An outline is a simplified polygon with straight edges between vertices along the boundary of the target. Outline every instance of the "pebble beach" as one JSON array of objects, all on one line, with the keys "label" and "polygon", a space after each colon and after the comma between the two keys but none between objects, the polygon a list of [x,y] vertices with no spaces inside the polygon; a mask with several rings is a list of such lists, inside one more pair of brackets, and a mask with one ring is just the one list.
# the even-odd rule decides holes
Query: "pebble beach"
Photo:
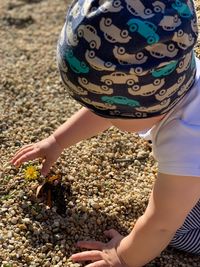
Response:
[{"label": "pebble beach", "polygon": [[[10,159],[17,150],[24,145],[38,141],[48,136],[74,113],[80,109],[80,105],[69,97],[61,83],[57,68],[56,57],[56,48],[57,40],[63,25],[67,7],[70,2],[66,0],[0,0],[0,7],[0,171],[0,267],[77,267],[83,265],[72,262],[70,258],[71,254],[80,250],[76,247],[77,240],[92,239],[107,241],[103,233],[107,229],[114,228],[124,235],[128,234],[133,227],[138,217],[142,215],[147,205],[149,196],[157,173],[157,166],[152,155],[151,144],[134,134],[120,131],[114,127],[89,140],[85,140],[65,150],[52,169],[61,175],[64,192],[65,214],[61,216],[54,205],[50,209],[36,197],[36,189],[41,182],[42,178],[30,180],[25,179],[25,169],[31,164],[40,169],[40,161],[25,163],[17,169],[10,164]],[[167,247],[160,256],[145,267],[200,267],[200,257],[178,251]],[[200,14],[200,1],[195,1],[198,17]],[[196,44],[196,55],[200,58],[200,46]]]}]

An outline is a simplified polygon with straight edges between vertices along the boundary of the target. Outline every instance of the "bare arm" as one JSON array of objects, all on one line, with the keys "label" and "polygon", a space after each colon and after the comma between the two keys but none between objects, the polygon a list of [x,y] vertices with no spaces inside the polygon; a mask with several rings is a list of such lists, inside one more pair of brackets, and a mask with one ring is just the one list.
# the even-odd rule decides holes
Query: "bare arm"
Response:
[{"label": "bare arm", "polygon": [[174,176],[163,174],[159,174],[154,186],[149,202],[148,206],[143,216],[141,216],[130,234],[122,240],[117,250],[118,253],[127,265],[131,267],[140,267],[146,264],[158,256],[169,243],[173,237],[176,231],[183,223],[187,215],[199,199],[200,195],[200,177],[188,177]]},{"label": "bare arm", "polygon": [[12,157],[11,163],[17,166],[21,165],[24,162],[38,158],[42,158],[43,162],[41,172],[45,177],[48,172],[50,168],[59,157],[63,150],[83,140],[91,137],[96,135],[101,132],[109,128],[112,125],[109,121],[94,114],[89,110],[85,108],[82,108],[56,130],[53,134],[46,138],[34,144],[30,144],[23,147]]},{"label": "bare arm", "polygon": [[139,218],[130,234],[124,238],[117,233],[116,231],[112,230],[109,232],[112,239],[108,243],[104,243],[97,241],[81,241],[78,245],[83,248],[92,249],[92,251],[85,251],[72,255],[72,259],[76,261],[81,261],[88,260],[97,261],[97,265],[90,265],[91,267],[96,266],[102,267],[106,266],[119,267],[141,267],[148,263],[158,256],[166,247],[173,237],[176,231],[183,223],[187,215],[199,199],[200,193],[200,178],[198,177],[175,176],[163,174],[158,174],[149,202],[148,206],[143,216]]},{"label": "bare arm", "polygon": [[95,136],[99,133],[102,132],[112,126],[109,120],[103,118],[94,114],[88,109],[84,107],[85,108],[82,108],[77,112],[69,119],[54,132],[53,134],[57,142],[63,149],[75,144],[85,139]]}]

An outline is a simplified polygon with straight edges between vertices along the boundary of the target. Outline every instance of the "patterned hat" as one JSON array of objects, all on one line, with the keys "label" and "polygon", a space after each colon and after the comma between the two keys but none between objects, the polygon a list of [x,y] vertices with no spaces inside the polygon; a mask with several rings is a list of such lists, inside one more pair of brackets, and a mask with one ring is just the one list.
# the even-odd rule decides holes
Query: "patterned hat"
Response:
[{"label": "patterned hat", "polygon": [[193,2],[189,0],[151,0],[74,0],[67,13],[66,20],[58,42],[58,65],[63,82],[71,96],[81,104],[88,108],[98,115],[109,118],[146,118],[160,115],[166,113],[176,105],[190,89],[194,83],[196,71],[195,58],[193,50],[198,35],[197,20]]}]

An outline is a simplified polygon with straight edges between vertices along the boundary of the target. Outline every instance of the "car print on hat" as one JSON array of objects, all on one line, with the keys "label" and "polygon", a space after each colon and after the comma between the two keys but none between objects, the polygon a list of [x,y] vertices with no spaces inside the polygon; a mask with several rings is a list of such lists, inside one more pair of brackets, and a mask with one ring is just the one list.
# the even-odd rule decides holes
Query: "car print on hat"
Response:
[{"label": "car print on hat", "polygon": [[74,0],[68,10],[65,23],[58,42],[57,51],[58,66],[62,80],[67,92],[78,102],[100,116],[108,118],[130,119],[135,118],[147,118],[161,115],[173,108],[191,89],[195,81],[196,67],[194,48],[198,35],[197,18],[192,0],[96,0]]},{"label": "car print on hat", "polygon": [[184,3],[184,0],[183,2],[179,0],[175,0],[175,3],[172,3],[172,7],[176,10],[177,10],[179,15],[184,18],[188,18],[192,17],[192,13],[188,5]]},{"label": "car print on hat", "polygon": [[124,29],[122,30],[113,24],[112,23],[112,19],[110,18],[105,18],[103,17],[100,22],[100,28],[104,34],[105,39],[109,42],[114,43],[127,43],[132,39],[130,35],[129,37],[129,33],[128,30]]},{"label": "car print on hat", "polygon": [[158,42],[159,40],[159,36],[156,32],[157,28],[157,26],[151,22],[145,21],[138,19],[130,19],[127,23],[129,27],[130,32],[137,32],[146,39],[148,44],[153,44]]},{"label": "car print on hat", "polygon": [[158,68],[154,70],[152,70],[152,76],[157,78],[160,77],[168,76],[170,74],[175,70],[177,65],[177,61],[172,61],[174,62],[160,64],[165,66],[161,67],[159,65]]},{"label": "car print on hat", "polygon": [[140,103],[138,101],[131,99],[126,98],[128,97],[118,96],[102,96],[101,98],[103,102],[105,102],[109,104],[116,104],[127,105],[133,107],[140,106]]},{"label": "car print on hat", "polygon": [[81,61],[73,55],[73,50],[70,50],[70,49],[66,51],[65,58],[69,65],[72,70],[76,73],[87,73],[89,72],[89,68],[86,64],[85,62]]}]

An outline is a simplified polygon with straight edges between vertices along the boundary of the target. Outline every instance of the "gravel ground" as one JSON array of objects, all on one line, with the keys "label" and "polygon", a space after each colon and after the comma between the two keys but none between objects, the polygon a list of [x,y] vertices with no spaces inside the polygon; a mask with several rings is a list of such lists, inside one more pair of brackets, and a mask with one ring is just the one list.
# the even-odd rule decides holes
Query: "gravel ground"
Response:
[{"label": "gravel ground", "polygon": [[[121,132],[114,127],[100,135],[89,140],[81,142],[75,146],[66,150],[56,164],[55,170],[62,174],[63,186],[67,188],[65,192],[66,210],[65,216],[60,216],[56,207],[49,209],[41,202],[35,198],[35,190],[38,185],[38,181],[27,182],[24,177],[25,164],[17,170],[9,165],[9,160],[15,151],[23,145],[40,140],[52,133],[54,129],[81,107],[67,96],[60,81],[56,65],[56,42],[63,23],[68,0],[12,0],[0,0],[0,7],[0,121],[0,267],[70,266],[75,267],[80,265],[71,262],[69,258],[71,254],[77,250],[75,244],[77,240],[95,238],[106,241],[102,231],[113,226],[123,234],[128,234],[136,220],[145,210],[157,169],[156,164],[151,154],[151,145],[137,137],[137,135]],[[169,248],[147,267],[163,266],[167,267],[190,266],[200,266],[200,257],[176,251]],[[39,167],[39,162],[33,162]],[[199,54],[197,44],[196,53]],[[197,10],[199,5],[196,0]]]}]

